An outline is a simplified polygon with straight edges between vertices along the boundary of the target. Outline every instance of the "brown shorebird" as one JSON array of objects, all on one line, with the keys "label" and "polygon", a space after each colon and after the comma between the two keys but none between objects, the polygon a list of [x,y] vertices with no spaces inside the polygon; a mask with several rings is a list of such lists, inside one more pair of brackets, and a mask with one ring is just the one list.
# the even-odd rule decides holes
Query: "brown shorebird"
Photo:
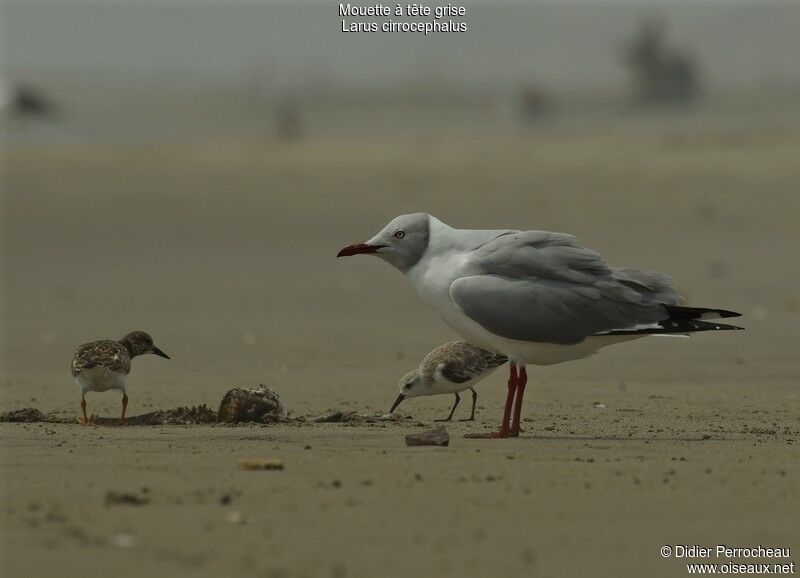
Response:
[{"label": "brown shorebird", "polygon": [[121,423],[124,424],[128,398],[125,387],[126,378],[130,371],[132,358],[141,355],[151,353],[170,360],[169,356],[154,345],[152,337],[143,331],[133,331],[118,341],[110,340],[101,340],[83,344],[76,349],[71,365],[71,372],[81,390],[81,405],[83,416],[82,424],[87,425],[92,421],[87,416],[85,395],[87,391],[103,392],[112,389],[122,390],[122,406]]}]

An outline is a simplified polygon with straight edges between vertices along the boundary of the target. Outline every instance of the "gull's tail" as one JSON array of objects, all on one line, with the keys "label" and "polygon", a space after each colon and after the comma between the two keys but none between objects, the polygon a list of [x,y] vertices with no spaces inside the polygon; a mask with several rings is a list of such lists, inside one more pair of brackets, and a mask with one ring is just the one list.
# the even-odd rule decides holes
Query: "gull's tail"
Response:
[{"label": "gull's tail", "polygon": [[741,313],[720,309],[673,306],[665,305],[669,317],[665,320],[644,326],[640,325],[629,328],[603,332],[602,335],[633,335],[638,334],[661,335],[686,335],[693,332],[727,330],[743,330],[743,327],[720,323],[704,321],[704,319],[739,317]]}]

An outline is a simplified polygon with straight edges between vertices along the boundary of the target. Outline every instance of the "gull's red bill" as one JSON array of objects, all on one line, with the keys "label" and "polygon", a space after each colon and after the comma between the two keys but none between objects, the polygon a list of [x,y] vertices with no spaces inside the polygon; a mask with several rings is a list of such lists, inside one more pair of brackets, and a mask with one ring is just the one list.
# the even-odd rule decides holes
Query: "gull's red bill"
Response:
[{"label": "gull's red bill", "polygon": [[368,254],[377,252],[380,249],[384,247],[384,245],[370,245],[363,243],[355,244],[349,245],[340,250],[336,257],[352,256],[359,254]]}]

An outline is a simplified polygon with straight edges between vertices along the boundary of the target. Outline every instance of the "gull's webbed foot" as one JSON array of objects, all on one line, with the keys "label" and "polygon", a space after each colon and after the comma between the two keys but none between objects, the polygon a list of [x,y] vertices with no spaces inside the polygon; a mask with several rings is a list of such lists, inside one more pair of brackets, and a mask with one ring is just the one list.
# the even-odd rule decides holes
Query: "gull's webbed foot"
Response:
[{"label": "gull's webbed foot", "polygon": [[512,437],[516,437],[519,435],[514,433],[508,428],[501,428],[500,430],[492,432],[478,433],[465,434],[464,438],[475,439],[496,439]]}]

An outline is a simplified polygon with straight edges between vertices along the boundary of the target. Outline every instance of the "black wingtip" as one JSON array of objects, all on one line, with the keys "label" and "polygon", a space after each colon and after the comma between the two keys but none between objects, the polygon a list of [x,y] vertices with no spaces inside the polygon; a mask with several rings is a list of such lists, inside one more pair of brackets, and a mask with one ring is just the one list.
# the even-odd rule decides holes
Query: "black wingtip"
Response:
[{"label": "black wingtip", "polygon": [[658,323],[659,326],[636,330],[628,330],[624,329],[607,332],[601,335],[653,335],[686,334],[705,331],[743,330],[746,328],[725,324],[692,319],[690,320],[666,320]]},{"label": "black wingtip", "polygon": [[720,316],[720,318],[724,318],[741,317],[742,315],[743,314],[737,312],[725,310],[717,310]]},{"label": "black wingtip", "polygon": [[717,330],[715,331],[730,330],[744,330],[743,327],[713,322],[693,320],[688,322],[685,322],[686,326],[691,327],[693,332],[700,331]]},{"label": "black wingtip", "polygon": [[694,320],[705,319],[741,317],[742,314],[734,311],[712,308],[673,306],[665,306],[669,315],[669,319],[677,321],[686,320]]},{"label": "black wingtip", "polygon": [[742,330],[746,329],[744,327],[736,326],[725,324],[713,324],[715,330]]}]

